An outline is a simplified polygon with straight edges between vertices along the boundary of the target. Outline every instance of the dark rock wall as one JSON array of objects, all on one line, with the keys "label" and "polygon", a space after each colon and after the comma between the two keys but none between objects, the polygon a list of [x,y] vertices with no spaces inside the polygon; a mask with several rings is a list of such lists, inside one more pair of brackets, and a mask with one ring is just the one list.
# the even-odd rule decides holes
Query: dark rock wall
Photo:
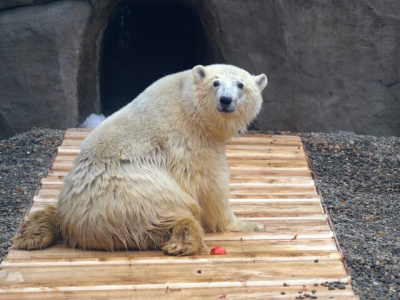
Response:
[{"label": "dark rock wall", "polygon": [[[181,4],[191,8],[199,16],[207,41],[207,48],[211,49],[210,59],[215,62],[235,64],[255,74],[265,72],[269,78],[269,85],[264,93],[265,102],[261,113],[254,124],[256,128],[267,130],[324,131],[345,130],[363,134],[384,135],[400,135],[400,1],[346,0],[270,0],[178,0]],[[0,139],[33,126],[40,126],[64,128],[75,125],[92,111],[100,112],[100,63],[103,35],[110,13],[119,4],[117,0],[60,1],[47,4],[48,0],[6,0],[0,6]],[[130,3],[167,3],[171,1],[132,1]]]},{"label": "dark rock wall", "polygon": [[269,78],[269,85],[264,93],[265,104],[255,126],[262,129],[274,129],[304,131],[324,131],[345,130],[364,134],[387,135],[400,135],[400,1],[394,0],[377,2],[365,0],[349,1],[342,0],[328,1],[299,0],[295,1],[246,1],[216,0],[208,2],[207,9],[218,24],[218,28],[210,28],[222,54],[224,61],[241,66],[255,73],[266,72]]},{"label": "dark rock wall", "polygon": [[64,1],[41,5],[17,8],[0,13],[0,138],[4,138],[36,126],[56,128],[63,128],[76,126],[78,113],[77,88],[81,38],[86,21],[90,13],[90,6],[87,2]]}]

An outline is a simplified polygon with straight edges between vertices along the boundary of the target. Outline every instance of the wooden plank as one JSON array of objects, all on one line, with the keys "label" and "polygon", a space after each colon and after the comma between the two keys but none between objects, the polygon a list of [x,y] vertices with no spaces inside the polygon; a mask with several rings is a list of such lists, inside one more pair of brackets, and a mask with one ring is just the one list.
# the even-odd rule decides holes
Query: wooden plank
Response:
[{"label": "wooden plank", "polygon": [[289,177],[298,176],[305,176],[311,178],[311,173],[308,169],[287,170],[277,170],[264,168],[256,169],[230,168],[230,172],[231,176],[255,176],[285,176]]},{"label": "wooden plank", "polygon": [[[270,198],[232,198],[230,199],[230,203],[235,203],[239,202],[244,203],[263,203],[268,206],[268,203],[273,203],[278,202],[282,203],[289,202],[302,202],[306,201],[311,202],[316,202],[320,203],[319,197],[315,196],[316,197],[312,197],[298,198],[292,197]],[[58,197],[54,197],[50,196],[45,198],[38,196],[34,196],[34,203],[42,203],[46,204],[53,203],[57,203],[58,199]]]},{"label": "wooden plank", "polygon": [[[272,144],[267,142],[263,144],[243,144],[233,142],[227,145],[227,150],[238,150],[257,151],[270,152],[270,151],[287,153],[285,152],[304,152],[300,144],[295,144],[291,143],[282,145],[283,144]],[[74,147],[78,148],[84,139],[80,139],[75,138],[71,139],[64,139],[61,145],[63,147]]]},{"label": "wooden plank", "polygon": [[324,214],[323,210],[318,202],[312,202],[309,201],[305,202],[282,202],[268,203],[268,205],[262,202],[258,203],[251,203],[239,202],[231,203],[231,207],[237,217],[261,217],[282,216],[315,215]]},{"label": "wooden plank", "polygon": [[297,145],[281,145],[271,144],[267,145],[251,144],[239,144],[231,143],[226,146],[227,150],[242,150],[263,152],[267,151],[268,152],[272,151],[281,152],[296,152],[300,151],[300,152],[304,153],[304,151],[301,145],[295,146]]},{"label": "wooden plank", "polygon": [[286,139],[264,138],[256,138],[246,137],[243,137],[232,140],[226,144],[228,145],[232,144],[237,145],[266,145],[293,146],[302,146],[301,140],[299,138],[298,140],[294,139]]},{"label": "wooden plank", "polygon": [[275,193],[261,192],[255,192],[247,194],[243,193],[236,192],[234,193],[232,192],[230,197],[236,199],[252,199],[256,198],[256,199],[260,198],[269,199],[292,199],[290,198],[297,199],[313,199],[318,195],[314,192],[306,193],[303,194],[299,192],[293,192],[289,191],[285,192],[284,191]]},{"label": "wooden plank", "polygon": [[[224,246],[227,250],[227,256],[210,256],[208,253],[189,257],[177,257],[161,255],[159,251],[117,251],[113,252],[97,251],[86,251],[70,248],[60,243],[39,251],[28,251],[11,249],[6,260],[2,263],[7,266],[20,264],[33,265],[39,264],[43,265],[57,263],[63,264],[68,262],[80,264],[92,264],[92,262],[111,263],[116,262],[133,260],[137,263],[159,263],[156,259],[166,259],[162,264],[174,262],[181,263],[193,263],[197,260],[202,261],[216,259],[226,259],[231,260],[244,254],[251,258],[255,255],[264,256],[270,260],[278,259],[297,260],[304,252],[309,256],[308,260],[315,260],[311,258],[317,254],[325,255],[328,254],[341,254],[337,250],[335,242],[332,238],[322,239],[303,240],[298,238],[291,240],[255,240],[245,241],[241,240],[223,241],[206,240],[206,244],[210,248],[217,246]],[[335,255],[328,259],[338,259]],[[340,260],[342,255],[337,255]]]},{"label": "wooden plank", "polygon": [[[296,167],[304,169],[303,167],[308,167],[307,161],[301,159],[295,158],[283,158],[251,159],[233,158],[229,158],[228,161],[230,167],[255,168],[255,167],[260,168],[269,168],[267,169],[276,168],[287,168],[289,167],[294,168]],[[59,164],[68,164],[72,166],[76,158],[75,156],[69,155],[61,155],[56,157],[54,163]]]},{"label": "wooden plank", "polygon": [[[268,158],[253,160],[246,159],[247,163],[252,164],[267,164],[270,162],[285,163],[289,163],[302,164],[307,163],[305,157],[300,157],[296,158],[290,157],[283,157],[279,158]],[[56,156],[55,160],[58,161],[64,161],[73,162],[76,158],[70,155],[64,155],[61,153]],[[243,158],[237,157],[232,157],[227,160],[231,163],[238,163],[243,162]],[[65,147],[65,149],[73,149],[78,150],[78,148],[76,147]]]},{"label": "wooden plank", "polygon": [[128,262],[115,268],[100,265],[82,266],[63,266],[61,273],[59,266],[37,267],[33,268],[23,267],[16,269],[12,267],[2,266],[2,275],[0,279],[0,292],[24,292],[43,291],[43,289],[56,289],[60,291],[89,290],[96,290],[111,289],[124,286],[128,289],[153,289],[178,288],[187,288],[261,286],[281,286],[285,283],[291,285],[322,283],[328,281],[348,282],[349,278],[345,272],[343,264],[340,260],[326,260],[316,263],[309,261],[250,262],[225,262],[221,261],[210,263],[174,264],[165,265],[161,267],[156,264],[143,264],[138,267]]},{"label": "wooden plank", "polygon": [[66,171],[68,173],[72,168],[73,164],[71,163],[55,163],[57,162],[53,163],[52,168],[51,166],[51,170],[56,171]]},{"label": "wooden plank", "polygon": [[[260,151],[265,151],[270,152],[268,151],[283,152],[304,152],[302,147],[298,144],[292,144],[294,143],[287,144],[281,145],[283,144],[273,144],[269,143],[259,144],[235,144],[235,142],[231,143],[227,145],[227,150],[237,150]],[[64,139],[61,145],[63,147],[79,147],[83,140],[84,139],[78,138],[71,139]]]},{"label": "wooden plank", "polygon": [[[256,178],[258,177],[253,178],[239,177],[232,178],[230,185],[232,188],[245,187],[249,188],[256,187],[299,187],[303,186],[314,187],[314,181],[310,178],[294,177],[296,178],[272,177],[264,177],[264,179]],[[64,183],[63,182],[64,177],[62,176],[52,177],[54,176],[49,176],[42,179],[41,184],[42,189],[61,189]]]},{"label": "wooden plank", "polygon": [[[300,209],[293,208],[289,212],[285,212],[283,209],[279,209],[279,207],[275,206],[275,209],[265,210],[261,212],[247,210],[245,213],[240,212],[240,208],[233,210],[242,220],[256,221],[283,220],[326,220],[327,216],[316,209],[312,211],[307,211]],[[50,198],[39,201],[35,201],[32,207],[29,212],[29,215],[37,211],[42,210],[49,204],[54,204],[58,201],[55,199]]]},{"label": "wooden plank", "polygon": [[[316,194],[314,197],[297,198],[293,197],[269,198],[231,198],[229,199],[230,203],[238,203],[236,202],[245,203],[263,203],[267,205],[269,203],[282,202],[280,203],[289,202],[306,202],[304,201],[312,202],[316,202],[320,203],[320,200]],[[52,197],[52,196],[44,198],[39,196],[34,196],[34,203],[55,203],[58,201],[58,197]]]},{"label": "wooden plank", "polygon": [[[283,188],[280,186],[266,186],[232,186],[230,192],[230,198],[266,198],[264,199],[273,198],[314,198],[319,196],[313,186],[287,186]],[[50,188],[46,189],[42,188],[44,189],[40,189],[37,196],[44,199],[53,198],[57,199],[59,197],[60,191],[59,189]]]},{"label": "wooden plank", "polygon": [[[38,251],[28,251],[11,249],[4,264],[11,264],[24,263],[33,264],[37,262],[44,262],[48,261],[50,263],[56,261],[65,262],[77,260],[100,261],[107,261],[135,259],[143,259],[147,260],[158,255],[159,251],[117,251],[113,252],[97,251],[85,251],[78,249],[72,249],[60,243],[45,249]],[[228,256],[234,255],[236,253],[277,253],[277,257],[282,256],[282,257],[291,252],[298,252],[302,251],[312,253],[322,252],[331,253],[337,252],[337,248],[334,239],[321,239],[303,240],[298,238],[291,240],[255,240],[245,241],[241,240],[223,241],[223,245],[220,241],[206,240],[208,248],[219,246],[224,246],[227,250]],[[203,260],[204,255],[197,255],[189,257],[161,256],[170,262],[176,260],[182,263],[186,263],[185,259],[191,260],[192,259]],[[209,258],[222,259],[228,257],[226,256],[209,256],[208,253],[205,257]],[[281,255],[278,252],[287,253]]]},{"label": "wooden plank", "polygon": [[58,154],[57,155],[54,161],[54,162],[63,163],[68,163],[66,162],[73,163],[75,161],[76,157],[72,156],[65,156]]},{"label": "wooden plank", "polygon": [[[355,297],[349,285],[345,285],[346,289],[341,289],[329,290],[326,286],[302,285],[297,285],[285,286],[250,287],[243,286],[241,287],[224,287],[190,288],[178,289],[169,287],[164,289],[124,289],[124,287],[101,291],[69,291],[65,292],[57,291],[46,291],[46,293],[21,293],[7,294],[8,298],[5,297],[0,294],[0,299],[24,299],[30,300],[65,299],[92,299],[96,300],[109,299],[178,299],[220,299],[224,298],[231,299],[263,299],[267,300],[286,299],[294,299],[300,295],[309,295],[316,296],[318,300],[336,299],[341,300],[355,300],[360,298]],[[304,299],[311,299],[309,297]]]},{"label": "wooden plank", "polygon": [[[242,241],[261,240],[272,240],[270,239],[279,240],[307,239],[317,239],[332,238],[334,234],[330,231],[314,232],[312,230],[304,232],[297,230],[293,232],[287,232],[277,233],[276,230],[272,230],[270,233],[268,229],[264,232],[240,232],[218,233],[206,233],[206,241],[212,241],[210,240],[219,241],[233,241],[238,240]],[[302,219],[305,220],[314,220],[310,217]],[[289,218],[285,218],[285,220],[290,220]],[[256,220],[262,222],[265,220]],[[318,221],[318,218],[314,219]],[[250,221],[254,221],[252,218]]]},{"label": "wooden plank", "polygon": [[245,160],[250,159],[257,159],[278,158],[301,158],[304,156],[303,152],[299,150],[294,152],[283,152],[265,151],[261,152],[257,151],[237,150],[227,150],[226,153],[228,159],[231,158],[241,159]]},{"label": "wooden plank", "polygon": [[[343,255],[336,250],[304,250],[288,249],[288,245],[282,246],[278,249],[272,250],[266,248],[264,241],[252,241],[259,244],[251,245],[246,242],[246,246],[243,241],[224,241],[221,245],[221,241],[210,242],[206,243],[209,248],[223,245],[227,250],[227,255],[221,256],[212,256],[206,251],[201,254],[188,257],[182,256],[183,257],[166,256],[160,251],[117,251],[110,254],[103,251],[86,251],[70,248],[64,245],[58,244],[40,251],[32,251],[10,250],[10,257],[1,265],[7,268],[57,266],[61,267],[66,266],[73,266],[112,265],[116,266],[121,265],[135,265],[152,264],[156,265],[175,264],[184,264],[226,262],[252,262],[305,261],[311,261],[315,263],[327,260],[339,260],[343,259]],[[29,255],[32,254],[39,253],[35,255]]]},{"label": "wooden plank", "polygon": [[63,147],[61,146],[57,148],[57,153],[59,153],[61,155],[65,155],[65,156],[69,155],[76,156],[80,153],[80,149],[75,147]]},{"label": "wooden plank", "polygon": [[[293,207],[289,211],[285,211],[281,206],[275,205],[273,209],[269,209],[258,212],[258,211],[253,210],[247,206],[247,210],[243,212],[241,211],[240,207],[234,208],[233,209],[237,216],[244,220],[256,221],[281,220],[326,220],[326,215],[320,212],[316,205],[312,210],[309,211],[305,209]],[[49,204],[55,204],[57,200],[53,199],[45,199],[48,201],[39,201],[35,202],[29,212],[31,214],[37,211],[42,210]],[[255,205],[252,207],[256,207]]]},{"label": "wooden plank", "polygon": [[254,193],[259,194],[259,193],[274,194],[282,195],[286,194],[301,193],[309,194],[310,193],[315,193],[315,189],[314,186],[290,186],[283,188],[279,186],[261,186],[255,187],[257,186],[248,187],[244,186],[241,186],[237,187],[231,187],[230,189],[230,193],[233,194],[243,194],[245,193],[250,194]]},{"label": "wooden plank", "polygon": [[[244,163],[242,164],[233,164],[230,168],[231,173],[238,171],[242,173],[245,173],[253,171],[257,172],[268,172],[269,170],[273,171],[276,170],[277,172],[284,171],[307,171],[309,166],[298,164],[290,164],[272,163],[268,165],[263,166],[257,165],[253,165]],[[65,161],[61,163],[57,162],[52,166],[51,170],[54,172],[65,172],[65,176],[71,168],[73,164]]]},{"label": "wooden plank", "polygon": [[[264,182],[279,183],[283,183],[310,182],[310,181],[314,182],[310,173],[308,172],[301,172],[290,175],[288,174],[282,174],[276,171],[269,172],[264,172],[264,174],[238,174],[235,172],[231,172],[231,183],[246,182]],[[280,172],[285,172],[284,170]]]},{"label": "wooden plank", "polygon": [[[295,169],[297,170],[284,170],[268,169],[270,170],[264,169],[231,169],[230,171],[231,177],[233,181],[237,179],[251,179],[257,181],[257,178],[260,178],[260,180],[268,180],[268,178],[281,178],[284,180],[293,180],[297,177],[302,178],[307,178],[312,180],[311,172],[307,169],[301,170]],[[62,180],[70,172],[67,170],[63,170],[59,171],[52,168],[48,174],[47,178],[57,178]]]},{"label": "wooden plank", "polygon": [[[302,159],[282,158],[278,158],[256,159],[251,159],[233,158],[229,158],[228,161],[230,167],[242,167],[246,168],[252,166],[271,168],[274,167],[276,168],[280,166],[293,167],[299,167],[308,166],[306,161]],[[67,161],[62,161],[65,162]]]},{"label": "wooden plank", "polygon": [[[281,159],[289,158],[293,159],[297,159],[299,160],[305,156],[300,150],[292,152],[284,152],[266,151],[262,152],[241,150],[228,150],[226,152],[228,160],[233,159],[240,160],[247,160],[252,159],[250,160]],[[59,154],[65,156],[77,156],[80,152],[80,148],[76,146],[61,146],[57,148]]]},{"label": "wooden plank", "polygon": [[255,181],[258,179],[241,178],[241,179],[236,178],[232,180],[231,179],[230,188],[245,187],[249,188],[256,187],[279,187],[283,188],[288,187],[314,187],[314,181],[310,179],[306,179],[298,178],[294,179],[278,178],[270,179],[263,181],[259,179],[261,181]]},{"label": "wooden plank", "polygon": [[[286,201],[278,202],[269,202],[267,206],[265,202],[243,202],[235,201],[231,203],[232,210],[239,217],[253,218],[274,217],[294,217],[319,216],[324,214],[323,210],[319,202],[311,201],[298,201],[290,202]],[[60,190],[54,189],[50,189],[48,190],[41,190],[38,195],[38,198],[35,198],[35,202],[32,207],[31,212],[43,209],[48,203],[55,202]],[[55,199],[50,201],[38,201],[38,199]]]},{"label": "wooden plank", "polygon": [[[179,257],[167,256],[160,251],[152,251],[148,250],[145,257],[137,257],[137,255],[133,255],[112,259],[108,256],[104,259],[85,257],[79,257],[75,259],[71,258],[67,259],[68,253],[57,251],[59,255],[63,254],[62,259],[53,259],[45,258],[44,260],[36,259],[32,262],[26,260],[24,261],[14,262],[6,261],[3,265],[8,268],[25,268],[48,267],[50,266],[63,268],[65,266],[92,266],[96,265],[101,266],[117,266],[129,264],[138,266],[151,264],[158,265],[161,267],[165,264],[185,264],[187,265],[197,263],[218,263],[222,262],[239,263],[277,262],[290,261],[305,261],[318,262],[334,260],[342,260],[343,256],[339,251],[302,251],[260,252],[229,252],[230,254],[222,257],[212,256],[206,254],[188,257]],[[128,253],[137,254],[142,252],[133,250]],[[94,251],[86,251],[85,252],[91,253]]]},{"label": "wooden plank", "polygon": [[246,194],[237,192],[233,193],[233,191],[230,196],[231,199],[239,200],[241,199],[245,200],[256,199],[284,199],[289,201],[292,199],[303,199],[307,200],[310,199],[314,199],[317,195],[316,193],[312,193],[302,194],[299,192],[291,192],[289,191],[285,193],[284,192],[280,193],[279,192],[275,193],[259,192],[260,193],[255,192],[250,194]]}]

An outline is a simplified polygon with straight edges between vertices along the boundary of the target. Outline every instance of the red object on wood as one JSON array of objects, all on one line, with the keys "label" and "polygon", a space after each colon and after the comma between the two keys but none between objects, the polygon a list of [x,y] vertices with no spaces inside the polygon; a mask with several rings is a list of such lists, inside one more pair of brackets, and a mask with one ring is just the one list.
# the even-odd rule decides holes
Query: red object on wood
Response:
[{"label": "red object on wood", "polygon": [[223,247],[215,247],[211,249],[210,254],[211,255],[226,255],[226,249]]}]

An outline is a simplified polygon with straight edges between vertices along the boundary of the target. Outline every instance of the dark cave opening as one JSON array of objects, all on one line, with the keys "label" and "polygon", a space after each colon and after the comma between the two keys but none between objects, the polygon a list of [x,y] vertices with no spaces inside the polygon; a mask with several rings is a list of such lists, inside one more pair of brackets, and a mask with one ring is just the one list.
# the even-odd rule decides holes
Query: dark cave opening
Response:
[{"label": "dark cave opening", "polygon": [[198,64],[210,64],[210,53],[207,49],[204,32],[198,15],[190,8],[176,3],[167,5],[157,4],[136,4],[131,1],[122,1],[111,15],[103,39],[101,70],[101,111],[107,116],[118,110],[133,99],[152,83],[163,76],[191,68]]}]

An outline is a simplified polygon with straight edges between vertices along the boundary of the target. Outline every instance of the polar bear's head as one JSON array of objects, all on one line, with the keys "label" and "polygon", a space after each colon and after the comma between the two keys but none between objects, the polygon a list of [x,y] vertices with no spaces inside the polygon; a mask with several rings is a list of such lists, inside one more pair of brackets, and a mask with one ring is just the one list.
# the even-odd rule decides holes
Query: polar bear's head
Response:
[{"label": "polar bear's head", "polygon": [[261,109],[262,99],[261,92],[266,86],[268,82],[266,75],[262,74],[257,76],[252,76],[246,71],[237,67],[229,65],[211,65],[206,67],[199,65],[192,69],[194,80],[196,86],[197,100],[201,110],[208,115],[224,121],[226,126],[226,122],[235,123],[236,130],[243,130],[257,115]]}]

